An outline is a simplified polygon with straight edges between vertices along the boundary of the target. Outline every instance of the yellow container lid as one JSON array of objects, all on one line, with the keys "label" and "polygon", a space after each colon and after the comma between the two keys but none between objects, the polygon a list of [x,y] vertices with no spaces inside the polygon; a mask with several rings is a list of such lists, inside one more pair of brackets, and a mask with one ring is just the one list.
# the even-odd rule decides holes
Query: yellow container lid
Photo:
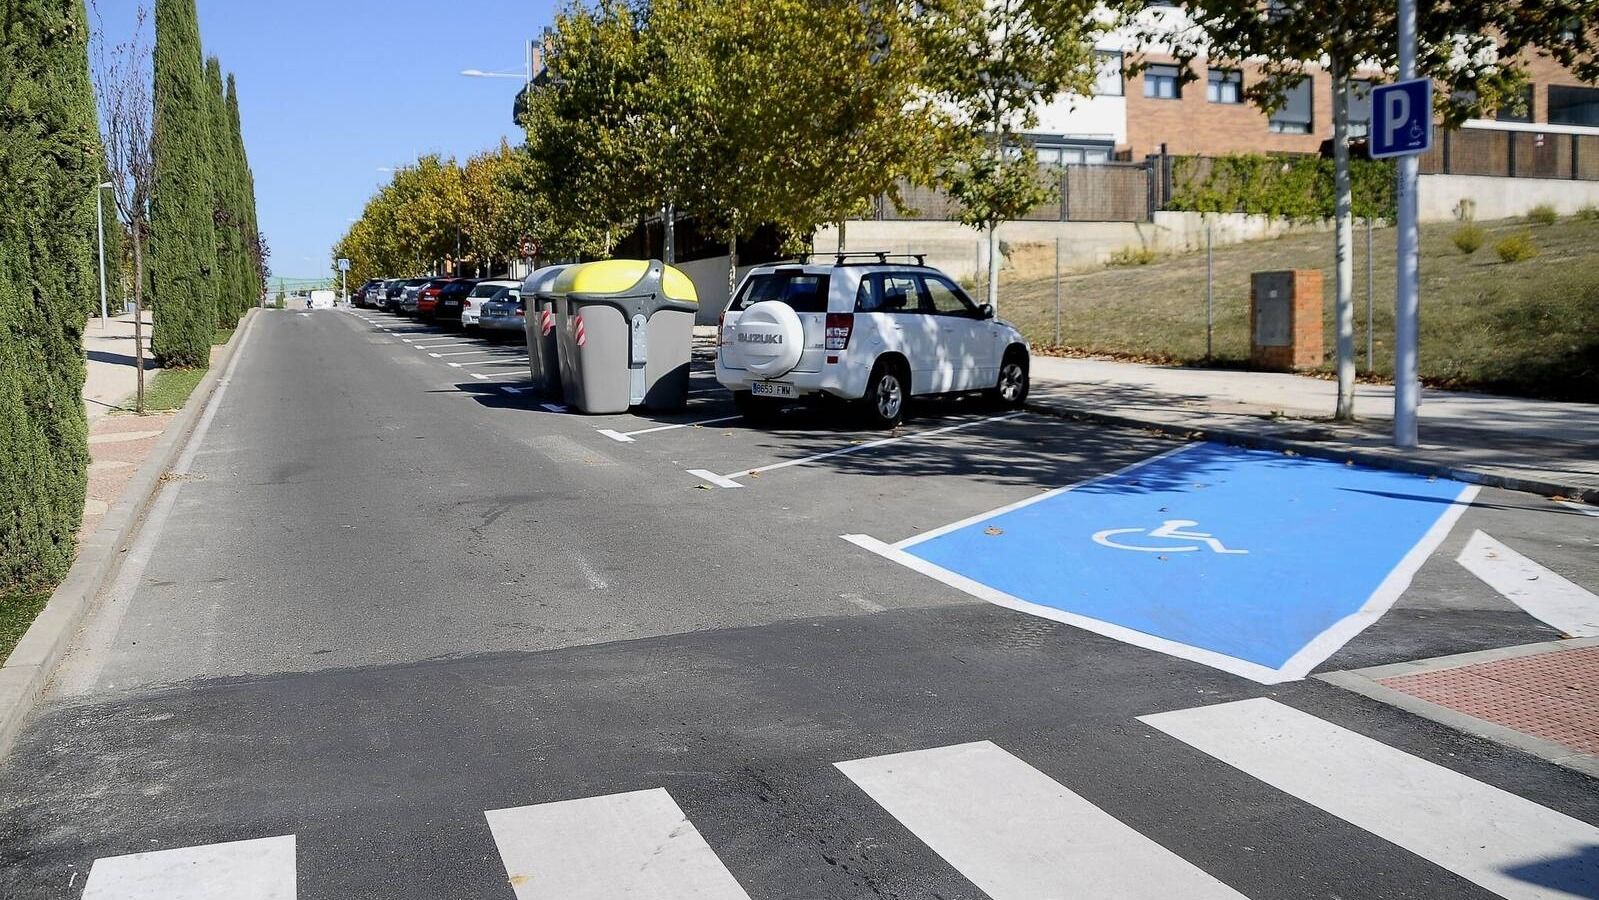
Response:
[{"label": "yellow container lid", "polygon": [[[553,287],[554,294],[624,295],[634,291],[645,280],[653,261],[616,259],[591,262],[570,266],[560,273]],[[698,303],[697,292],[691,280],[680,270],[672,266],[663,266],[660,290],[666,298],[682,302]]]}]

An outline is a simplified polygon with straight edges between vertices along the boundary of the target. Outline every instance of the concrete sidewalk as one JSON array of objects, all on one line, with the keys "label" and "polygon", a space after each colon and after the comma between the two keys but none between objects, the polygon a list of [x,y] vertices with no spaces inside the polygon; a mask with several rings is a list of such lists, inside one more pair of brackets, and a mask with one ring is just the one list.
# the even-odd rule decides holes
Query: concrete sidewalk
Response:
[{"label": "concrete sidewalk", "polygon": [[[134,355],[134,318],[131,313],[113,317],[103,322],[98,316],[90,318],[85,328],[83,341],[87,362],[87,374],[84,390],[84,399],[88,417],[92,421],[116,409],[118,404],[135,394],[137,372]],[[157,370],[151,359],[150,344],[152,329],[152,313],[145,309],[143,328],[146,386]]]},{"label": "concrete sidewalk", "polygon": [[1429,471],[1507,487],[1599,501],[1599,404],[1565,403],[1425,389],[1420,415],[1421,448],[1402,452],[1390,447],[1393,389],[1385,385],[1359,385],[1356,396],[1357,424],[1333,424],[1337,385],[1329,380],[1289,374],[1157,366],[1093,359],[1034,357],[1032,373],[1032,404],[1052,412],[1090,416],[1184,433],[1198,432],[1228,440],[1286,447],[1296,445],[1321,455],[1346,454],[1360,461]]}]

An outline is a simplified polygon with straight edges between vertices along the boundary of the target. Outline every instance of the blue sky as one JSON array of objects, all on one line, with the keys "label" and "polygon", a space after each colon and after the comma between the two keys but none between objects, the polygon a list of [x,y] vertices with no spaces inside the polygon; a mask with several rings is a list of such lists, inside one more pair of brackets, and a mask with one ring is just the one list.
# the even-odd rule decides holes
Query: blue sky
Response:
[{"label": "blue sky", "polygon": [[[274,0],[260,4],[234,0],[198,0],[204,49],[237,75],[244,135],[255,176],[260,223],[271,246],[274,276],[320,277],[327,274],[330,248],[388,175],[381,169],[403,164],[428,151],[463,157],[496,144],[503,137],[520,140],[510,116],[519,79],[464,77],[460,71],[522,72],[527,42],[553,21],[554,0],[457,0],[447,3],[408,0]],[[136,7],[154,0],[91,0],[111,41],[121,40],[133,26]]]}]

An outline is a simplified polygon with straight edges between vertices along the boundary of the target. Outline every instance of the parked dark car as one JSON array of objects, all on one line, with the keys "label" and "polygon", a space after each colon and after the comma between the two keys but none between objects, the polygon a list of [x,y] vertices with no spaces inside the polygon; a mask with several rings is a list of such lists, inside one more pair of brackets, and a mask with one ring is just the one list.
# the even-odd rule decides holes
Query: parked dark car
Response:
[{"label": "parked dark car", "polygon": [[375,304],[376,291],[381,285],[383,281],[376,279],[371,279],[362,284],[351,297],[353,305],[360,308],[373,308]]},{"label": "parked dark car", "polygon": [[414,314],[417,319],[432,320],[436,318],[439,299],[442,289],[451,283],[456,279],[450,278],[437,278],[427,282],[418,292]]},{"label": "parked dark car", "polygon": [[390,279],[382,283],[378,293],[377,308],[390,312],[398,312],[400,299],[409,280],[405,279]]},{"label": "parked dark car", "polygon": [[451,281],[441,289],[434,314],[435,321],[460,325],[464,305],[467,297],[478,283],[479,279],[456,279]]}]

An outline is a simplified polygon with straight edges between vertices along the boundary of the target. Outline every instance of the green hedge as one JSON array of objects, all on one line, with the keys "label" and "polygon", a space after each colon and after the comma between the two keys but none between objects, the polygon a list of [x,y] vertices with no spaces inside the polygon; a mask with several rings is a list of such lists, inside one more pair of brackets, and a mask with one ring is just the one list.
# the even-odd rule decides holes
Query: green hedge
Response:
[{"label": "green hedge", "polygon": [[211,341],[217,322],[218,269],[212,188],[210,107],[194,0],[155,0],[154,81],[156,176],[152,197],[149,252],[155,325],[152,337],[153,352],[164,368],[208,367]]},{"label": "green hedge", "polygon": [[86,422],[82,398],[84,374],[82,335],[89,297],[98,297],[94,228],[94,191],[101,172],[101,148],[87,58],[88,25],[81,0],[0,0],[0,184],[0,372],[0,594],[54,585],[71,565],[84,502],[88,459]]},{"label": "green hedge", "polygon": [[[1305,220],[1329,218],[1335,213],[1334,161],[1317,156],[1232,155],[1217,157],[1177,157],[1172,160],[1172,195],[1166,208],[1182,211],[1254,214]],[[1353,158],[1350,166],[1354,216],[1364,218],[1393,219],[1395,206],[1395,170],[1391,163]]]}]

